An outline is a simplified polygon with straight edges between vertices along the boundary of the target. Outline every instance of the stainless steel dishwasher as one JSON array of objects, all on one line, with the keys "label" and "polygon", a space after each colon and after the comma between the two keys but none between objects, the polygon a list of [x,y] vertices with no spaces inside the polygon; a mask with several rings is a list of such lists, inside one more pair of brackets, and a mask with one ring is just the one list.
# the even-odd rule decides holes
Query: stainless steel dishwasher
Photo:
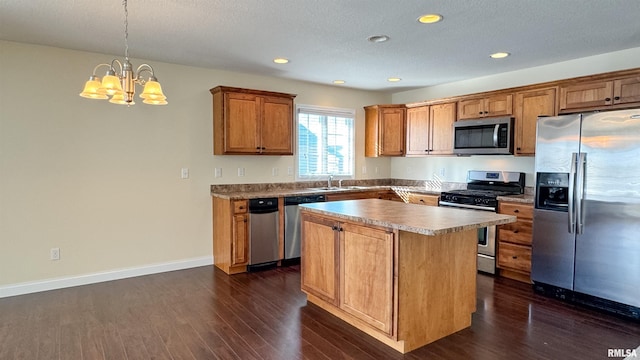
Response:
[{"label": "stainless steel dishwasher", "polygon": [[308,203],[322,202],[326,201],[325,195],[310,195],[306,196],[301,196],[285,197],[285,234],[284,245],[285,249],[284,258],[286,263],[293,263],[297,260],[290,261],[294,258],[299,260],[301,252],[301,228],[300,213],[298,205]]},{"label": "stainless steel dishwasher", "polygon": [[249,235],[250,257],[248,270],[252,271],[275,266],[279,259],[278,244],[279,221],[278,202],[278,198],[262,198],[258,199],[249,199]]}]

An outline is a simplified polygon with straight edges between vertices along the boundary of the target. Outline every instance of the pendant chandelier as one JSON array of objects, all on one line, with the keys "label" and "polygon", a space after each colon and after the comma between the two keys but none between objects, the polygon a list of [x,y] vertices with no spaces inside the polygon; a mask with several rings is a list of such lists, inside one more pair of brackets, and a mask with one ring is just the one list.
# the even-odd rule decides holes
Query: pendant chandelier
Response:
[{"label": "pendant chandelier", "polygon": [[[124,11],[125,15],[124,27],[125,43],[125,58],[123,63],[114,58],[109,65],[104,63],[98,65],[94,68],[93,73],[85,84],[83,91],[79,95],[82,97],[93,99],[109,99],[110,103],[126,105],[130,106],[135,104],[134,100],[135,88],[136,84],[144,86],[143,91],[139,96],[145,104],[158,105],[167,105],[166,97],[163,93],[160,84],[154,74],[152,66],[146,63],[139,66],[134,73],[132,65],[129,61],[128,46],[128,19],[127,0],[123,0]],[[101,81],[96,74],[97,70],[104,66],[109,67]],[[145,80],[142,76],[144,72],[149,72],[149,77]]]}]

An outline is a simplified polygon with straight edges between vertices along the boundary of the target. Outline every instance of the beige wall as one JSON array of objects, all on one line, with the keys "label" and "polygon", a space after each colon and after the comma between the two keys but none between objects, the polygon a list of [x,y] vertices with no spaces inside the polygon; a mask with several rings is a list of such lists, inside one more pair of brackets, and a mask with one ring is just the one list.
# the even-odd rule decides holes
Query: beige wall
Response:
[{"label": "beige wall", "polygon": [[[3,286],[195,259],[211,257],[211,210],[209,188],[210,184],[294,181],[285,169],[294,165],[294,157],[212,156],[212,110],[210,88],[219,85],[253,88],[298,94],[297,103],[356,109],[358,178],[390,177],[389,159],[364,159],[364,105],[390,102],[390,96],[378,93],[221,71],[151,62],[170,103],[165,107],[139,104],[129,108],[102,101],[81,98],[77,95],[96,64],[110,61],[114,56],[0,41],[0,224],[0,297]],[[49,250],[54,247],[61,248],[61,261],[49,261]],[[378,167],[380,173],[359,174],[363,164],[371,169]],[[190,179],[179,179],[182,167],[190,168]],[[214,167],[223,168],[223,178],[214,178]],[[246,177],[237,177],[237,167],[246,167]],[[278,167],[280,176],[272,177],[272,167]],[[132,59],[134,67],[142,60]]]}]

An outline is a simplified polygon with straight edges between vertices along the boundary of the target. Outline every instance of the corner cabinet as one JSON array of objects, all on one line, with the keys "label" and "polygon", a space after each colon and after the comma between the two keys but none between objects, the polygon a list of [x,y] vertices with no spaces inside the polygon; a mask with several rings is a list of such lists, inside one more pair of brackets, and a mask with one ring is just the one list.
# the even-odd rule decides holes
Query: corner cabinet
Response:
[{"label": "corner cabinet", "polygon": [[531,284],[530,276],[531,264],[532,228],[533,206],[529,204],[510,202],[504,202],[500,201],[498,207],[498,214],[514,215],[518,218],[516,222],[504,225],[497,226],[498,254],[498,267],[500,270],[500,275],[506,277]]},{"label": "corner cabinet", "polygon": [[619,78],[605,79],[597,81],[573,83],[561,86],[560,89],[560,112],[567,113],[580,111],[618,109],[636,106],[640,106],[640,76],[632,76]]},{"label": "corner cabinet", "polygon": [[247,200],[236,200],[234,201],[213,196],[213,247],[214,265],[226,273],[231,274],[245,272],[249,261],[248,248],[249,247],[248,238],[249,227],[248,204]]},{"label": "corner cabinet", "polygon": [[427,106],[420,106],[406,109],[406,156],[435,155],[446,155],[453,154],[453,124],[456,119],[456,103],[447,103]]},{"label": "corner cabinet", "polygon": [[467,99],[463,99],[458,102],[458,120],[473,119],[487,117],[508,116],[513,114],[513,98],[512,94],[497,94],[491,96]]},{"label": "corner cabinet", "polygon": [[219,86],[210,90],[213,96],[213,155],[293,155],[294,116],[293,111],[293,100],[296,95],[247,89]]},{"label": "corner cabinet", "polygon": [[544,89],[519,92],[515,94],[515,155],[535,155],[536,132],[537,118],[540,116],[553,116],[557,115],[556,99],[557,88],[553,87]]},{"label": "corner cabinet", "polygon": [[391,156],[403,156],[405,152],[405,105],[374,105],[365,107],[365,157]]}]

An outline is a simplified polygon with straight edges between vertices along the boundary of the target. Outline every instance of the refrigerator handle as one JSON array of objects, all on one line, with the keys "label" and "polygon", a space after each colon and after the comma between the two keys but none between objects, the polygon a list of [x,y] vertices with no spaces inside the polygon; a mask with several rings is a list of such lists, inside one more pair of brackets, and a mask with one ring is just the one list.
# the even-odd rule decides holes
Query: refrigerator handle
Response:
[{"label": "refrigerator handle", "polygon": [[583,204],[584,192],[584,182],[586,163],[586,153],[580,152],[577,164],[576,185],[576,201],[575,199],[576,207],[575,215],[576,223],[576,234],[582,234],[584,225],[583,221],[584,213],[582,208]]},{"label": "refrigerator handle", "polygon": [[498,140],[499,130],[500,124],[496,124],[494,128],[493,135],[493,145],[494,147],[498,147]]},{"label": "refrigerator handle", "polygon": [[575,204],[574,199],[575,189],[576,167],[578,155],[575,151],[572,155],[571,164],[571,168],[569,174],[568,204],[568,232],[573,235],[575,228]]}]

